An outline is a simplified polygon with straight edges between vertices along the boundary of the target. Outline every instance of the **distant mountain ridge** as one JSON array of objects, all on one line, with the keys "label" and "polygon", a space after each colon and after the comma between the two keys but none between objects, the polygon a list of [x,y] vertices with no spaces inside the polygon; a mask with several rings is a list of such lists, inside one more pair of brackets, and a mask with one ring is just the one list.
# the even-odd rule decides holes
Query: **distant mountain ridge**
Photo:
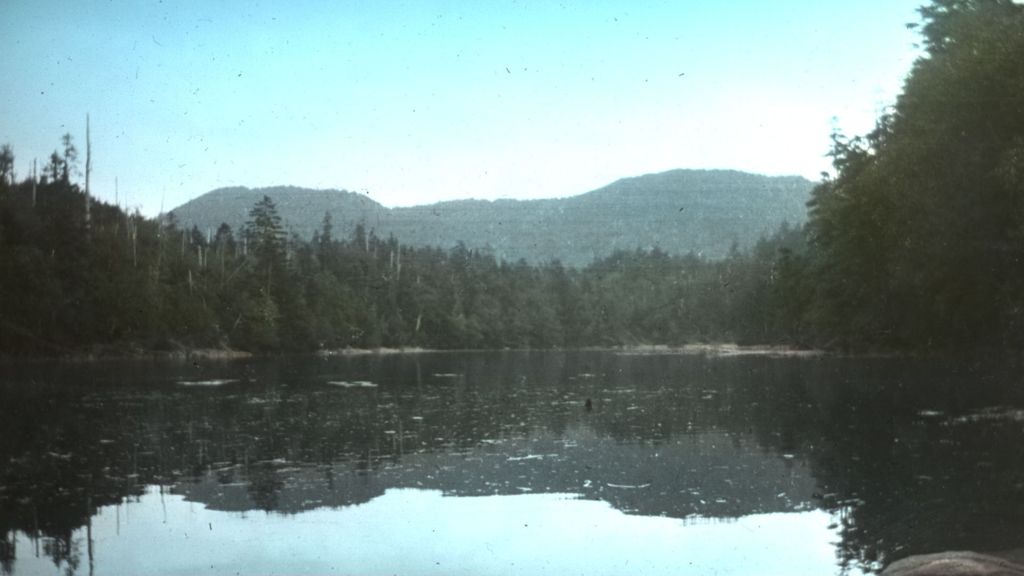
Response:
[{"label": "distant mountain ridge", "polygon": [[568,265],[581,266],[620,249],[659,248],[674,255],[692,252],[711,258],[724,257],[734,243],[745,248],[785,222],[798,225],[806,220],[806,204],[814,183],[797,176],[772,177],[728,170],[677,170],[622,179],[597,190],[565,198],[533,200],[458,200],[411,207],[387,208],[367,196],[342,190],[315,190],[285,186],[252,189],[241,187],[216,189],[170,211],[180,226],[214,231],[223,221],[238,231],[246,222],[250,208],[265,195],[273,199],[287,229],[308,240],[320,228],[325,212],[331,213],[335,237],[348,237],[360,221],[383,238],[392,234],[404,244],[449,248],[461,241],[469,248],[492,250],[497,257],[512,261],[522,258],[533,263],[557,259]]}]

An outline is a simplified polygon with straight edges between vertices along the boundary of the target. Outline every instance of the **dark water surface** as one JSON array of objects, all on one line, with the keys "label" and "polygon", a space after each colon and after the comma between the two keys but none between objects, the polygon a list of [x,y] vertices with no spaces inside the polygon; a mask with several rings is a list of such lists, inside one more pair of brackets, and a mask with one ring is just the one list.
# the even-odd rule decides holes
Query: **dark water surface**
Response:
[{"label": "dark water surface", "polygon": [[192,363],[0,364],[0,570],[7,574],[858,574],[911,554],[957,549],[1000,551],[1024,548],[1024,371],[1005,362],[628,355],[600,352],[497,352],[282,359]]}]

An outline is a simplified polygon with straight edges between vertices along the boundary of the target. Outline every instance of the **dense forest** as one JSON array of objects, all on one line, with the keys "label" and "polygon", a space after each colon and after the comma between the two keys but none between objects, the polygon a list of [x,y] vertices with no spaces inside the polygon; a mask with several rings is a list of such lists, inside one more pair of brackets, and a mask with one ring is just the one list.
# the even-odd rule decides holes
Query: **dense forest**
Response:
[{"label": "dense forest", "polygon": [[[549,347],[731,339],[742,336],[763,340],[763,319],[739,312],[758,295],[740,292],[771,271],[753,269],[751,257],[737,254],[723,261],[673,257],[659,251],[622,252],[579,270],[552,263],[539,266],[497,261],[493,256],[459,246],[449,251],[402,246],[395,238],[383,239],[359,225],[349,239],[333,236],[330,213],[311,242],[285,237],[274,204],[268,197],[253,207],[249,222],[238,232],[223,224],[213,237],[123,212],[114,206],[93,202],[85,220],[86,195],[60,177],[33,187],[31,181],[6,190],[3,198],[2,293],[2,349],[10,353],[69,352],[87,347],[137,346],[144,349],[223,346],[258,352],[390,346],[450,348]],[[799,244],[799,232],[790,229],[779,236]]]},{"label": "dense forest", "polygon": [[104,350],[227,347],[258,352],[393,346],[444,348],[556,347],[706,341],[783,344],[861,350],[935,351],[1024,345],[1024,7],[1007,0],[937,0],[920,11],[924,53],[913,66],[900,97],[865,137],[832,134],[834,172],[813,190],[806,226],[782,229],[746,252],[734,251],[722,259],[669,255],[658,250],[622,251],[581,268],[504,261],[480,250],[414,248],[362,226],[343,239],[334,235],[329,212],[311,241],[286,236],[274,203],[267,197],[251,208],[248,222],[238,231],[226,225],[209,235],[93,200],[72,178],[80,173],[73,138],[66,134],[40,177],[14,178],[14,151],[8,144],[0,153],[0,352],[12,355]]}]

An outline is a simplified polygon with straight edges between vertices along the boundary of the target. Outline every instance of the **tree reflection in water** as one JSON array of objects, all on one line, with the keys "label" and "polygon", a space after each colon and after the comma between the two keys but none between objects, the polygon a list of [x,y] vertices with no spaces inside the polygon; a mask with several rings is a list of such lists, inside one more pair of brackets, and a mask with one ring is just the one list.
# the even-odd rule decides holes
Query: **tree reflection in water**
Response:
[{"label": "tree reflection in water", "polygon": [[[147,486],[159,485],[213,509],[291,514],[324,506],[338,507],[367,502],[392,488],[427,488],[458,496],[532,493],[576,493],[637,515],[734,518],[753,514],[822,508],[837,517],[841,537],[836,553],[844,566],[870,567],[908,555],[950,549],[1000,550],[1020,547],[1024,526],[1024,430],[1015,414],[1024,405],[1011,364],[863,359],[712,358],[579,352],[434,354],[212,363],[197,374],[190,364],[107,363],[92,365],[5,365],[0,380],[0,462],[0,569],[14,570],[16,533],[28,534],[56,564],[77,571],[88,548],[71,537],[100,508],[143,494]],[[236,380],[219,386],[181,386],[180,380]],[[331,381],[371,381],[377,387],[332,387]]]}]

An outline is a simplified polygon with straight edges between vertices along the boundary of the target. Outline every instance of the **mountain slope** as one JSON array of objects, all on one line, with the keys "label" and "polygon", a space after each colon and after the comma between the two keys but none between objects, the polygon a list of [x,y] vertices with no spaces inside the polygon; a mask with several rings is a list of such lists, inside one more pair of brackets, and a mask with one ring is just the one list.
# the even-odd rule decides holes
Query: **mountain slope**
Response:
[{"label": "mountain slope", "polygon": [[224,221],[237,230],[246,222],[248,211],[264,194],[273,198],[287,227],[307,239],[319,228],[325,212],[331,212],[336,238],[349,235],[357,223],[363,222],[380,236],[395,235],[402,243],[448,248],[461,241],[471,248],[491,248],[495,255],[510,261],[524,258],[533,262],[557,259],[568,265],[584,265],[615,250],[658,247],[670,253],[695,252],[714,259],[726,255],[733,243],[747,247],[785,221],[795,225],[806,220],[805,204],[814,183],[799,177],[769,177],[734,171],[677,170],[623,179],[595,191],[568,198],[536,200],[459,200],[412,207],[386,208],[367,197],[352,192],[281,187],[257,189],[233,188],[214,190],[171,211],[180,225],[211,231]]},{"label": "mountain slope", "polygon": [[335,225],[343,218],[351,226],[343,229],[346,234],[354,228],[355,222],[364,221],[371,227],[381,214],[386,213],[388,209],[367,197],[356,193],[336,190],[317,190],[286,186],[251,189],[244,187],[234,187],[217,189],[202,195],[170,211],[180,227],[190,228],[195,225],[202,231],[215,230],[222,223],[226,223],[238,232],[248,219],[249,210],[265,195],[271,197],[287,229],[308,240],[316,230],[320,229],[325,213],[330,212]]}]

